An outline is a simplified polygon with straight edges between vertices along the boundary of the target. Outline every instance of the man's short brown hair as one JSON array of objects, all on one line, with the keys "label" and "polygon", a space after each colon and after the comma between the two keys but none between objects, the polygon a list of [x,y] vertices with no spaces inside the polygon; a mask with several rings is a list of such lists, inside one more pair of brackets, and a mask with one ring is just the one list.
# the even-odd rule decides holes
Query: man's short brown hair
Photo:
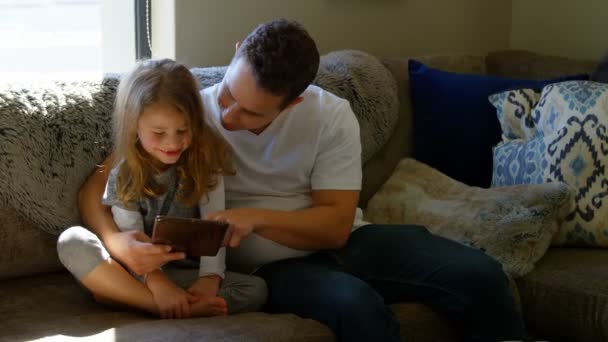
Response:
[{"label": "man's short brown hair", "polygon": [[319,65],[319,53],[315,43],[308,33],[299,23],[284,19],[279,19],[261,24],[245,38],[238,50],[235,58],[245,57],[251,68],[258,85],[262,88],[276,95],[285,97],[283,106],[286,106],[301,94],[313,81],[317,73]]}]

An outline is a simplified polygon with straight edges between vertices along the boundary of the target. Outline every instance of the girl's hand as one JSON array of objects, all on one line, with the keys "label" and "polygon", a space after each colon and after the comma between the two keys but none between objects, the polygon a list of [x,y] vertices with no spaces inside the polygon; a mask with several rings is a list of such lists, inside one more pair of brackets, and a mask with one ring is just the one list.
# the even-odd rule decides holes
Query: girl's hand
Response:
[{"label": "girl's hand", "polygon": [[191,314],[190,305],[198,301],[199,298],[187,292],[183,289],[177,286],[172,282],[160,271],[153,271],[146,276],[146,284],[152,293],[159,310],[160,317],[164,319],[183,318],[189,318]]},{"label": "girl's hand", "polygon": [[166,245],[160,245],[152,244],[150,239],[147,235],[140,231],[126,231],[124,232],[116,232],[106,237],[104,243],[113,257],[121,262],[138,275],[143,275],[158,269],[168,262],[185,258],[185,254],[180,252],[170,252],[170,247]]}]

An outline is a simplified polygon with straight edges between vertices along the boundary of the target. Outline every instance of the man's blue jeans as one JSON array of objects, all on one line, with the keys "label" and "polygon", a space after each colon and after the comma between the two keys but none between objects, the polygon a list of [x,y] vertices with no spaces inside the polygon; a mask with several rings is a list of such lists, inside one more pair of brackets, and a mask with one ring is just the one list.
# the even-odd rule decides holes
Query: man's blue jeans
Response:
[{"label": "man's blue jeans", "polygon": [[288,312],[319,321],[330,327],[336,335],[338,341],[401,341],[399,324],[387,304],[412,301],[422,302],[430,306],[434,311],[451,319],[462,335],[464,341],[484,341],[525,340],[526,336],[523,320],[517,309],[507,279],[499,263],[482,252],[431,234],[422,226],[386,225],[367,225],[354,231],[343,249],[335,251],[321,251],[307,257],[281,260],[264,266],[255,273],[264,278],[269,288],[269,297],[266,307],[269,312]]}]

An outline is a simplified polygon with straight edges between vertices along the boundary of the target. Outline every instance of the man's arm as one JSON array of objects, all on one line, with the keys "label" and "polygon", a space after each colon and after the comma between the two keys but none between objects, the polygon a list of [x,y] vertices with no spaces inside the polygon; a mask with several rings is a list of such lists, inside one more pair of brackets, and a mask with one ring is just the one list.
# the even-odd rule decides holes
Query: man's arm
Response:
[{"label": "man's arm", "polygon": [[226,221],[231,224],[226,240],[227,245],[234,247],[240,245],[240,240],[252,232],[256,233],[261,236],[291,248],[303,250],[333,249],[342,247],[346,242],[351,232],[360,191],[342,190],[317,190],[312,192],[313,206],[309,208],[292,211],[283,211],[249,208],[240,208],[211,213],[208,218]]},{"label": "man's arm", "polygon": [[85,225],[99,236],[113,258],[120,261],[136,274],[142,275],[159,268],[167,262],[185,258],[184,253],[169,253],[171,247],[164,245],[155,245],[151,243],[149,237],[141,231],[132,231],[120,232],[113,218],[110,207],[104,205],[101,201],[112,165],[114,165],[115,155],[111,154],[87,179],[79,191],[78,202],[81,217]]},{"label": "man's arm", "polygon": [[358,122],[347,101],[343,99],[327,116],[329,120],[323,130],[324,134],[319,139],[319,147],[315,152],[310,181],[312,204],[310,208],[291,211],[284,211],[244,208],[231,209],[215,214],[213,218],[226,221],[231,225],[225,241],[228,246],[237,246],[242,238],[253,232],[281,244],[295,249],[314,250],[329,248],[340,248],[346,243],[351,232],[359,196],[362,175],[360,131]]},{"label": "man's arm", "polygon": [[99,236],[101,240],[105,242],[108,236],[119,231],[117,226],[113,219],[110,207],[103,204],[101,200],[108,178],[111,168],[115,161],[115,157],[113,152],[102,164],[96,167],[94,171],[87,179],[80,189],[78,196],[78,203],[80,214],[84,224]]}]

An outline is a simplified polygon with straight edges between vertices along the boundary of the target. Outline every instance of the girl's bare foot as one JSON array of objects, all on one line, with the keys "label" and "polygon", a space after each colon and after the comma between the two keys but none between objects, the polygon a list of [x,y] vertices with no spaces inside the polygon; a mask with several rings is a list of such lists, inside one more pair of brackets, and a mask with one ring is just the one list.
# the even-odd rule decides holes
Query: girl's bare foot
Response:
[{"label": "girl's bare foot", "polygon": [[218,297],[199,297],[199,301],[191,304],[191,315],[194,316],[203,317],[216,316],[227,315],[228,311],[227,306],[225,299]]}]

